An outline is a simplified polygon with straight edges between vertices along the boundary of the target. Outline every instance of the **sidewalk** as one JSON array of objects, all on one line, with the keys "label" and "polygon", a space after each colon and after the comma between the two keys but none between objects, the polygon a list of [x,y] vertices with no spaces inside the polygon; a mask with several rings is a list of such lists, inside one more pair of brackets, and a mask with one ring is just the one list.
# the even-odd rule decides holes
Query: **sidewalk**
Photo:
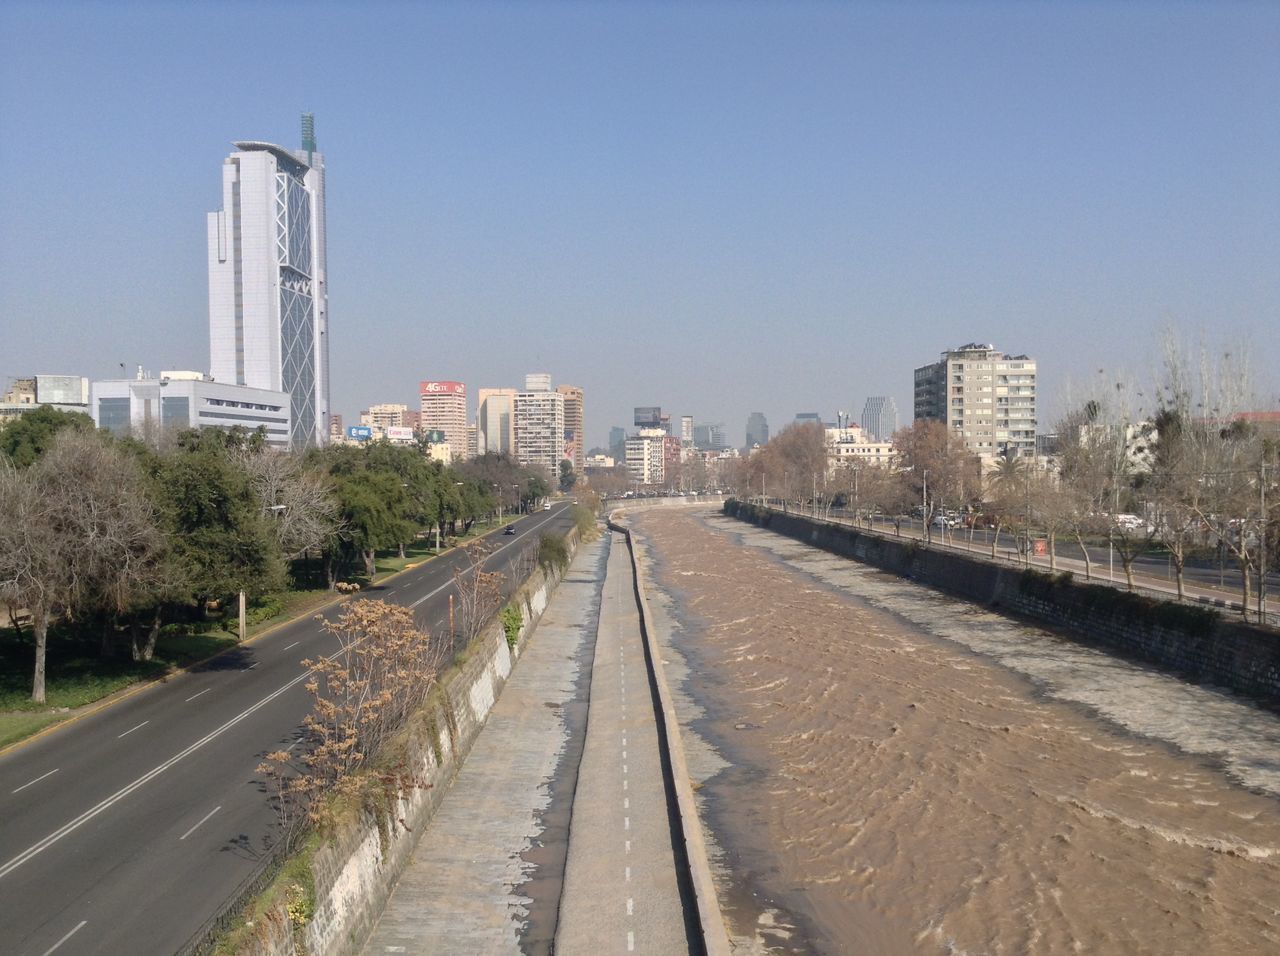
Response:
[{"label": "sidewalk", "polygon": [[597,611],[609,547],[607,537],[583,545],[556,591],[472,751],[421,839],[412,861],[396,887],[364,950],[366,954],[400,953],[481,954],[548,952],[559,897],[566,825],[547,822],[567,815],[555,812],[562,777],[576,775],[575,728],[580,743],[583,703],[596,637]]}]

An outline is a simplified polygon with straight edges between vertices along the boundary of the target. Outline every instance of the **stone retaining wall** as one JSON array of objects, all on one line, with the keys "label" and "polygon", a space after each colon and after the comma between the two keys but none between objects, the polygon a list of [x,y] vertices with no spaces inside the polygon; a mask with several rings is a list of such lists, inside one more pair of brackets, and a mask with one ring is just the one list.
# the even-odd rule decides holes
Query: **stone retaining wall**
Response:
[{"label": "stone retaining wall", "polygon": [[1227,620],[1213,610],[1130,594],[1111,587],[1075,581],[1070,574],[1051,575],[1036,570],[1012,568],[971,555],[929,548],[914,539],[900,539],[794,514],[783,513],[732,500],[725,503],[725,513],[820,548],[886,570],[953,595],[1010,611],[1062,630],[1069,635],[1179,674],[1192,680],[1280,703],[1280,635],[1273,629]]}]

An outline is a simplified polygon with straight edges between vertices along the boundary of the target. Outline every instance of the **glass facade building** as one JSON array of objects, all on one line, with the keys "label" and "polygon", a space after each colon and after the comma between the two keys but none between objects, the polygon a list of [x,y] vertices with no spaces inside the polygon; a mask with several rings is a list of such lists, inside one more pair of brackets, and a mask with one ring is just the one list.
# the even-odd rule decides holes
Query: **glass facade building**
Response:
[{"label": "glass facade building", "polygon": [[223,164],[223,209],[208,216],[211,375],[216,381],[285,392],[290,397],[291,447],[302,448],[323,443],[328,437],[329,389],[327,291],[323,156],[315,150],[313,127],[304,116],[304,149],[292,152],[267,142],[241,141]]}]

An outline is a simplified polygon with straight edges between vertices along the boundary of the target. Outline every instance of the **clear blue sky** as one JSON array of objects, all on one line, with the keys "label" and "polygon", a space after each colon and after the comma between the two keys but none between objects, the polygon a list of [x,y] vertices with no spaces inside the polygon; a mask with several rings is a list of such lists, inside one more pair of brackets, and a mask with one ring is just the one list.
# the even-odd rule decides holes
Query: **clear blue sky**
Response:
[{"label": "clear blue sky", "polygon": [[220,204],[220,164],[234,138],[298,144],[298,113],[313,110],[327,163],[334,407],[349,419],[373,401],[415,401],[419,378],[458,378],[476,386],[517,384],[532,369],[585,387],[590,445],[642,404],[725,424],[739,443],[748,411],[763,410],[776,430],[798,411],[859,411],[866,394],[892,394],[909,420],[912,370],[947,347],[981,340],[1040,360],[1045,425],[1065,384],[1116,367],[1149,372],[1163,326],[1248,344],[1263,406],[1276,406],[1280,377],[1280,3],[527,4],[8,3],[0,13],[0,378],[33,372],[118,375],[118,366],[207,367],[205,214]]}]

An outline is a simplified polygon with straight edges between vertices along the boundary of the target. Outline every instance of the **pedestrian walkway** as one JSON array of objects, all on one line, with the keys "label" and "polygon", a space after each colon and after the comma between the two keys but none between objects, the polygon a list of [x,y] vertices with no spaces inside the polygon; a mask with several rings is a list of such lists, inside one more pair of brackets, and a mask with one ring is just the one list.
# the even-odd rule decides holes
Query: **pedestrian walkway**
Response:
[{"label": "pedestrian walkway", "polygon": [[556,776],[577,769],[563,766],[575,759],[572,720],[565,716],[576,698],[587,694],[582,669],[590,666],[596,634],[597,612],[609,543],[603,538],[582,546],[557,590],[459,774],[421,838],[414,857],[396,887],[364,950],[365,954],[515,954],[524,951],[549,951],[549,928],[545,946],[529,945],[529,917],[532,910],[556,912],[561,881],[537,878],[536,865],[528,861],[531,849],[545,853],[546,820]]},{"label": "pedestrian walkway", "polygon": [[621,953],[677,954],[690,951],[679,889],[652,697],[648,680],[630,562],[625,539],[617,534],[610,554],[600,614],[586,739],[574,805],[556,952],[570,956]]}]

